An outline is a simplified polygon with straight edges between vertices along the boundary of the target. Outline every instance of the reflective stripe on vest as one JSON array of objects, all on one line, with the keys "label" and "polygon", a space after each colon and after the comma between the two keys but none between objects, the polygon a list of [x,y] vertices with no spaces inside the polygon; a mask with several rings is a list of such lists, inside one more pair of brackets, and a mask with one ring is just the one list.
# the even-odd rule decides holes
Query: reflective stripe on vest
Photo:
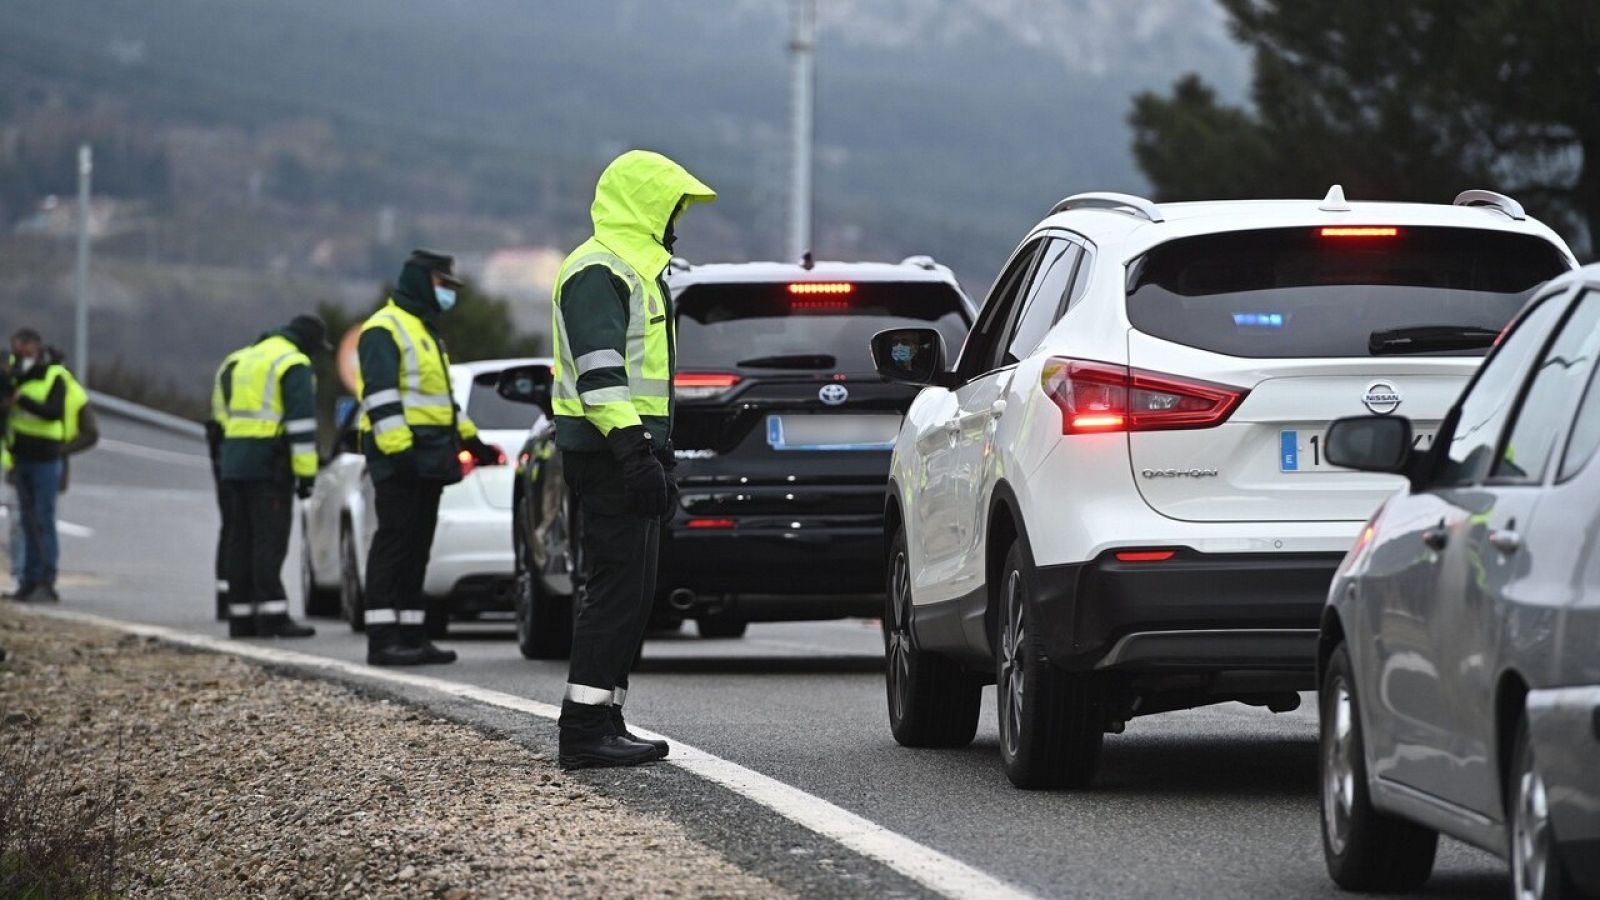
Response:
[{"label": "reflective stripe on vest", "polygon": [[229,365],[234,363],[249,348],[242,348],[227,355],[220,364],[213,378],[213,387],[211,399],[211,411],[212,421],[225,427],[228,419],[228,408],[223,389],[223,375]]},{"label": "reflective stripe on vest", "polygon": [[[671,392],[668,348],[673,324],[664,316],[664,302],[656,282],[645,283],[629,265],[593,238],[577,250],[562,267],[553,301],[554,360],[552,405],[554,414],[586,418],[585,407],[629,401],[639,416],[668,416]],[[629,314],[624,353],[608,348],[590,352],[574,359],[561,301],[562,286],[570,275],[596,264],[605,266],[629,287]],[[625,365],[628,386],[610,386],[579,393],[577,380],[585,371]]]},{"label": "reflective stripe on vest", "polygon": [[[452,426],[455,422],[454,400],[451,391],[447,353],[429,334],[420,319],[391,302],[371,316],[363,327],[363,334],[367,329],[380,328],[390,333],[400,352],[398,387],[371,392],[362,399],[361,430],[382,433],[405,426]],[[383,419],[373,422],[370,416],[372,409],[397,402],[403,407],[403,420]],[[420,345],[431,345],[437,352],[426,353]]]}]

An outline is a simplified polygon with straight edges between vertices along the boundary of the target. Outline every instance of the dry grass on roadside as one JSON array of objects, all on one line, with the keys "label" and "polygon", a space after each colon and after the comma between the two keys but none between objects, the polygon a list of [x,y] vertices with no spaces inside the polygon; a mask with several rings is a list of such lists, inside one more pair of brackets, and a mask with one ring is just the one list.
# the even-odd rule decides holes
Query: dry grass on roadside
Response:
[{"label": "dry grass on roadside", "polygon": [[129,839],[119,831],[120,785],[115,782],[93,790],[75,780],[33,734],[31,720],[19,713],[5,717],[0,738],[0,896],[24,900],[81,897],[108,897],[120,894],[126,877],[121,867]]}]

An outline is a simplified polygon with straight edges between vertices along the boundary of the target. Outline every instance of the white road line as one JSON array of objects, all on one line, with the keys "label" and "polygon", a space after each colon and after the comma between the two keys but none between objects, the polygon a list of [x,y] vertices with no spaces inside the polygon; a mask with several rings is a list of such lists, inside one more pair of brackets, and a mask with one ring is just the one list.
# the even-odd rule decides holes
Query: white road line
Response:
[{"label": "white road line", "polygon": [[110,438],[102,438],[93,449],[102,449],[130,456],[200,468],[210,468],[210,462],[207,457],[196,454],[154,448]]},{"label": "white road line", "polygon": [[[718,784],[789,819],[799,825],[898,872],[941,896],[966,900],[1030,900],[1034,895],[795,787],[660,734],[630,726],[641,737],[669,739],[673,742],[672,755],[665,761]],[[220,639],[165,627],[133,623],[75,611],[27,608],[25,612],[106,627],[175,644],[303,670],[331,672],[435,691],[454,697],[553,720],[560,715],[557,706],[490,689],[412,673],[379,668],[256,644]]]},{"label": "white road line", "polygon": [[73,523],[63,520],[57,519],[57,529],[60,534],[78,538],[92,538],[94,534],[94,529],[88,526]]}]

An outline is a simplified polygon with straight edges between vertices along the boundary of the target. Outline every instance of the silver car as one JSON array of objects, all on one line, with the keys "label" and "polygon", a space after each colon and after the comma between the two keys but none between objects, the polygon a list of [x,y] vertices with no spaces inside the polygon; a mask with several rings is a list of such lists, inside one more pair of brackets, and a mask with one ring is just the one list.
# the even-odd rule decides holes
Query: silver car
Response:
[{"label": "silver car", "polygon": [[[1358,890],[1399,890],[1419,887],[1431,873],[1438,834],[1445,833],[1509,858],[1517,898],[1551,898],[1600,892],[1600,463],[1592,460],[1600,443],[1600,265],[1562,275],[1538,290],[1452,408],[1429,447],[1421,448],[1398,396],[1399,412],[1337,421],[1326,434],[1327,457],[1336,466],[1400,474],[1410,482],[1384,503],[1340,566],[1324,613],[1319,650],[1323,843],[1329,872],[1341,887]],[[1473,302],[1464,292],[1440,290],[1444,304]],[[1448,329],[1439,328],[1440,348],[1448,344]]]}]

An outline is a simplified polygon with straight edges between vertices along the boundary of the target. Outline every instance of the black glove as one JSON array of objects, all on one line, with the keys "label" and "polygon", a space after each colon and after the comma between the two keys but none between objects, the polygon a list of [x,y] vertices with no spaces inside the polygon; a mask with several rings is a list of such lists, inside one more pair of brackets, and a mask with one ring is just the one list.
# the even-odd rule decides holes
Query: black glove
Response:
[{"label": "black glove", "polygon": [[667,498],[667,508],[662,518],[664,522],[673,516],[679,504],[680,490],[676,479],[668,472],[666,476]]},{"label": "black glove", "polygon": [[674,446],[669,438],[664,447],[654,452],[656,457],[661,464],[664,470],[669,473],[673,472],[677,466]]},{"label": "black glove", "polygon": [[661,464],[653,450],[650,437],[641,424],[612,430],[606,437],[614,456],[622,465],[625,497],[629,510],[643,517],[660,518],[668,511],[668,480]]},{"label": "black glove", "polygon": [[464,441],[464,446],[473,456],[476,466],[489,466],[500,465],[502,461],[500,451],[485,442],[479,436],[475,435]]},{"label": "black glove", "polygon": [[315,484],[314,479],[310,478],[297,478],[295,492],[298,498],[303,500],[308,499],[312,496]]}]

